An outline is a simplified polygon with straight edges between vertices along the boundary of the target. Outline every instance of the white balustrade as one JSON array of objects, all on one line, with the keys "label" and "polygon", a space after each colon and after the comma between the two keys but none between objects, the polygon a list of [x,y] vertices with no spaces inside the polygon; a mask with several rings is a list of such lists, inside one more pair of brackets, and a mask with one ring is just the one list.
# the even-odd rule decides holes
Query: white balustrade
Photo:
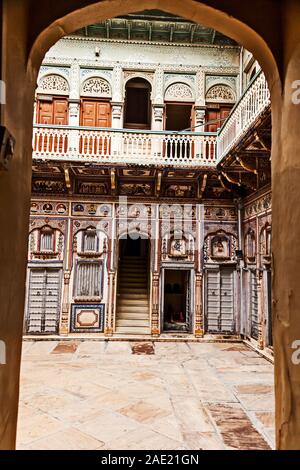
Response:
[{"label": "white balustrade", "polygon": [[270,105],[270,94],[265,76],[262,71],[261,71],[249,86],[236,105],[220,130],[217,139],[217,160],[218,162],[229,153],[232,149],[251,127],[257,119]]},{"label": "white balustrade", "polygon": [[252,82],[227,119],[218,134],[202,132],[176,132],[125,130],[105,128],[94,128],[63,126],[35,125],[33,135],[33,158],[59,160],[114,164],[128,164],[185,167],[215,167],[222,158],[229,153],[255,122],[258,117],[270,106],[270,95],[264,74],[261,72]]},{"label": "white balustrade", "polygon": [[61,126],[57,127],[42,126],[35,125],[33,136],[33,157],[37,159],[46,159],[106,163],[124,164],[129,163],[143,165],[166,165],[182,167],[189,167],[216,166],[216,134],[209,133],[151,132],[105,129]]}]

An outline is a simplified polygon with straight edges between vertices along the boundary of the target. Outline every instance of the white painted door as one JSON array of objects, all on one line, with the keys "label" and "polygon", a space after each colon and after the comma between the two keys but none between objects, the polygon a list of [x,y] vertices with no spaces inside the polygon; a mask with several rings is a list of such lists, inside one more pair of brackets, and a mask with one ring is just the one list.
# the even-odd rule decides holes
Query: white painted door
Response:
[{"label": "white painted door", "polygon": [[28,304],[26,329],[27,333],[36,334],[40,333],[47,334],[53,334],[58,333],[58,329],[60,308],[61,278],[61,270],[58,268],[31,268],[29,275],[29,281]]},{"label": "white painted door", "polygon": [[234,319],[234,281],[233,276],[234,272],[232,268],[220,268],[222,269],[209,270],[207,271],[206,294],[206,328],[208,332],[215,333],[231,334],[235,332]]},{"label": "white painted door", "polygon": [[258,315],[258,301],[257,284],[257,280],[255,271],[250,271],[250,313],[251,331],[251,335],[254,339],[258,339],[258,326],[259,322]]}]

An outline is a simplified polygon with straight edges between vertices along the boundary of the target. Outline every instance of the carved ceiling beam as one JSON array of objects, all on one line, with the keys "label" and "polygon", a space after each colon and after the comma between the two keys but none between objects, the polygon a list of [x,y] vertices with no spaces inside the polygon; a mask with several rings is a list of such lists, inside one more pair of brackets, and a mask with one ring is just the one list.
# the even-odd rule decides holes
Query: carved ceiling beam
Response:
[{"label": "carved ceiling beam", "polygon": [[244,162],[241,157],[237,156],[236,155],[236,160],[242,167],[244,169],[252,173],[257,174],[258,174],[258,172],[255,164],[255,166],[254,166]]},{"label": "carved ceiling beam", "polygon": [[156,177],[156,195],[159,196],[160,194],[161,189],[162,175],[162,171],[158,171]]},{"label": "carved ceiling beam", "polygon": [[231,192],[231,188],[228,188],[228,185],[227,187],[223,180],[222,175],[218,175],[218,178],[223,189],[229,192]]},{"label": "carved ceiling beam", "polygon": [[221,172],[223,176],[224,176],[227,181],[238,186],[241,186],[240,177],[239,180],[234,179],[233,177],[228,175],[228,174],[224,172],[226,171],[223,171]]},{"label": "carved ceiling beam", "polygon": [[263,149],[269,152],[272,151],[266,143],[263,136],[257,131],[255,131],[254,134],[255,141],[260,143]]},{"label": "carved ceiling beam", "polygon": [[116,190],[116,171],[113,167],[110,172],[111,188],[112,195],[113,194],[115,194]]},{"label": "carved ceiling beam", "polygon": [[194,25],[191,25],[190,34],[190,42],[193,43],[194,36],[195,32],[196,25],[192,24]]},{"label": "carved ceiling beam", "polygon": [[71,192],[71,181],[70,176],[69,169],[68,167],[64,167],[64,175],[66,187],[69,193]]},{"label": "carved ceiling beam", "polygon": [[201,189],[199,185],[199,198],[201,199],[203,196],[203,194],[205,190],[207,183],[207,176],[209,175],[205,174],[203,176],[201,187]]}]

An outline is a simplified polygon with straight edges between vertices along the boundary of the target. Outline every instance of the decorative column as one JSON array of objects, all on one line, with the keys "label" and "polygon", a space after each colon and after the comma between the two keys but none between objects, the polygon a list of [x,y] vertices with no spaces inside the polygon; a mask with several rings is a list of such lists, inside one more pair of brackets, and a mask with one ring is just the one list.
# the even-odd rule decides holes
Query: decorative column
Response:
[{"label": "decorative column", "polygon": [[108,311],[106,317],[105,329],[104,332],[106,336],[113,336],[114,318],[115,299],[116,277],[116,272],[111,270],[110,270],[108,274],[108,290],[109,294],[108,295],[109,299],[108,304]]},{"label": "decorative column", "polygon": [[202,293],[202,289],[203,277],[202,273],[198,272],[197,274],[196,272],[195,287],[195,327],[194,325],[195,331],[195,336],[198,337],[203,337],[204,333],[204,327],[203,310]]},{"label": "decorative column", "polygon": [[[68,124],[71,126],[78,127],[80,123],[80,68],[77,62],[72,62],[70,69],[70,83],[69,106],[69,115]],[[74,129],[70,131],[69,142],[69,151],[71,152],[78,153],[79,149],[79,134],[78,130]]]},{"label": "decorative column", "polygon": [[160,332],[159,325],[159,283],[160,273],[156,271],[152,272],[152,300],[151,298],[152,306],[151,327],[151,335],[154,336],[159,336]]},{"label": "decorative column", "polygon": [[64,274],[63,298],[62,307],[62,312],[60,322],[59,334],[62,335],[68,335],[69,331],[69,316],[70,304],[69,293],[70,275],[71,275],[70,271],[65,271]]},{"label": "decorative column", "polygon": [[262,271],[257,270],[257,287],[258,309],[258,346],[259,350],[264,348],[263,327],[264,318],[263,305],[263,300],[262,295],[263,297],[262,280]]}]

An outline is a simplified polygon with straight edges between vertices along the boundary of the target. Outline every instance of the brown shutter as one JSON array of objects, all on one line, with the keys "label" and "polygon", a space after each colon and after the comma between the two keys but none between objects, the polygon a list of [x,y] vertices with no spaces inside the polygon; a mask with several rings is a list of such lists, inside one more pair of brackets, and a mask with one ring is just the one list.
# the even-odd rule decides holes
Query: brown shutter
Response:
[{"label": "brown shutter", "polygon": [[97,102],[97,119],[96,126],[99,127],[110,127],[110,119],[111,115],[110,110],[110,103],[106,102]]},{"label": "brown shutter", "polygon": [[95,127],[96,125],[96,102],[94,101],[83,100],[82,102],[81,115],[81,125],[84,126],[91,127]]},{"label": "brown shutter", "polygon": [[53,100],[53,124],[58,125],[67,125],[68,123],[68,104],[67,99],[64,99],[56,98],[54,99]]},{"label": "brown shutter", "polygon": [[53,102],[51,101],[38,101],[37,124],[53,124]]},{"label": "brown shutter", "polygon": [[[110,103],[106,101],[86,100],[82,100],[81,121],[81,125],[89,127],[110,127],[111,123],[111,110]],[[83,145],[81,140],[80,147],[80,151],[83,151],[84,154],[98,153],[99,154],[107,154],[108,148],[107,142],[107,138],[101,138],[97,140],[90,139],[89,141],[85,140]]]}]

